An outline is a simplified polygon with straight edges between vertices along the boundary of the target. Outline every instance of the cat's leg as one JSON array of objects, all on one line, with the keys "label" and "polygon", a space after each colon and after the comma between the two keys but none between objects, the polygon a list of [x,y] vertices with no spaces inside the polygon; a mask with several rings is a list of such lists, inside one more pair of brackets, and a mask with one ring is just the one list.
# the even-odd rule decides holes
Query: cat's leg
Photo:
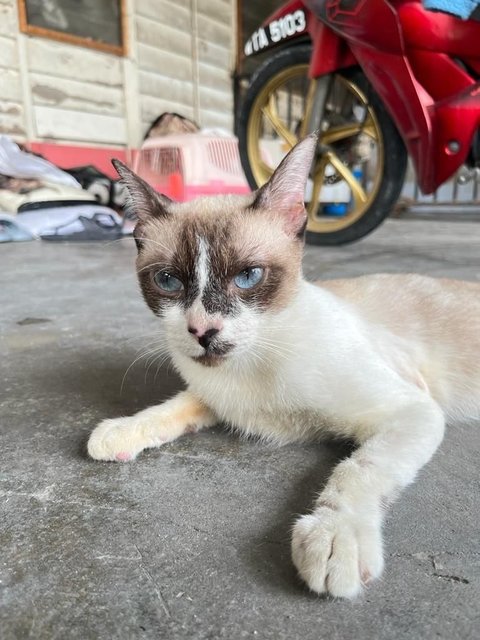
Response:
[{"label": "cat's leg", "polygon": [[351,457],[341,462],[335,469],[329,481],[317,500],[313,512],[298,519],[293,529],[292,548],[293,561],[301,576],[312,590],[320,594],[325,593],[338,597],[355,597],[363,586],[380,575],[383,568],[382,538],[381,529],[384,508],[395,498],[402,488],[412,482],[418,470],[430,459],[442,440],[444,429],[444,416],[440,407],[425,393],[423,397],[385,413],[385,408],[380,409],[381,421],[369,425],[373,430]]},{"label": "cat's leg", "polygon": [[134,459],[144,448],[158,447],[177,438],[186,433],[195,432],[203,428],[212,426],[218,422],[213,413],[190,392],[184,391],[162,404],[148,408],[130,417],[117,418],[104,420],[97,426],[90,436],[87,447],[89,455],[96,460],[120,461],[128,461]]}]

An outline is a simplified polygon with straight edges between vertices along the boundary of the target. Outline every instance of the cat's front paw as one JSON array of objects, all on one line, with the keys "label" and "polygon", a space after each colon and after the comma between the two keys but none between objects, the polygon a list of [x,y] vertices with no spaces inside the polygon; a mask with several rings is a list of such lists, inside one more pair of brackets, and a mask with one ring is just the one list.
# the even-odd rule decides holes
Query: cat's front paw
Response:
[{"label": "cat's front paw", "polygon": [[140,424],[134,417],[124,417],[123,418],[109,419],[103,421],[95,428],[90,437],[87,446],[88,454],[93,458],[97,460],[126,462],[134,459],[148,444]]},{"label": "cat's front paw", "polygon": [[294,526],[292,541],[292,559],[300,575],[312,591],[321,594],[328,594],[336,597],[353,598],[361,592],[363,586],[379,576],[383,569],[383,558],[380,526],[376,524],[366,523],[352,514],[327,508],[319,508],[312,514],[301,517]]}]

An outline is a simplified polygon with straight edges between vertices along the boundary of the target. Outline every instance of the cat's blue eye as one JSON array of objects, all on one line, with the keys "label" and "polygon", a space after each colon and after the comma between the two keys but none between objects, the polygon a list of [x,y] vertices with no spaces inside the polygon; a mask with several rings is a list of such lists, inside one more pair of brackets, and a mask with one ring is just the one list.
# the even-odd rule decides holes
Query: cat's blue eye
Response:
[{"label": "cat's blue eye", "polygon": [[184,288],[183,284],[180,279],[172,275],[166,271],[160,271],[155,274],[153,278],[158,288],[167,293],[177,293],[183,290]]},{"label": "cat's blue eye", "polygon": [[264,273],[264,269],[260,267],[248,267],[242,271],[234,277],[234,282],[236,286],[242,289],[248,289],[253,287],[259,283],[262,279]]}]

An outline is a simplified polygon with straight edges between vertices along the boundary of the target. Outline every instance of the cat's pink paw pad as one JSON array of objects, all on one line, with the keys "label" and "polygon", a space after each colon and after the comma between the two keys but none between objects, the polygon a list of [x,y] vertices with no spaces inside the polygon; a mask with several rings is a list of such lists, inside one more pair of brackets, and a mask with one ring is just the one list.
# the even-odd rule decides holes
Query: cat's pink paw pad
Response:
[{"label": "cat's pink paw pad", "polygon": [[122,462],[127,462],[131,460],[132,459],[132,455],[130,453],[126,452],[118,452],[115,457],[117,461]]},{"label": "cat's pink paw pad", "polygon": [[370,571],[366,569],[361,569],[360,572],[360,576],[361,582],[365,585],[367,585],[372,582],[373,578],[373,577]]}]

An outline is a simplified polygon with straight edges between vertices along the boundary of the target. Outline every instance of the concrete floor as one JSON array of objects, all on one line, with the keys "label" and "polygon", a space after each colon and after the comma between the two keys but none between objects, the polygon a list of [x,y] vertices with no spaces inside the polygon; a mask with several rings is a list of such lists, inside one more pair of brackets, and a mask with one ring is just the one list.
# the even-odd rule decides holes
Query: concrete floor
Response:
[{"label": "concrete floor", "polygon": [[[133,412],[168,397],[182,385],[167,368],[145,367],[145,358],[129,368],[141,346],[148,345],[157,324],[138,294],[133,268],[134,246],[130,240],[104,245],[55,245],[41,242],[0,246],[1,426],[1,589],[0,635],[2,639],[227,639],[254,638],[275,640],[480,638],[480,431],[477,425],[452,425],[439,453],[392,509],[386,527],[386,569],[384,577],[354,603],[320,599],[308,593],[297,579],[289,558],[289,529],[295,516],[308,509],[343,450],[339,445],[289,446],[279,449],[240,439],[218,428],[145,453],[133,464],[96,463],[85,457],[86,438],[99,419]],[[410,271],[480,280],[480,223],[391,220],[363,242],[338,249],[307,248],[305,266],[308,278],[346,276],[382,271]]]}]

